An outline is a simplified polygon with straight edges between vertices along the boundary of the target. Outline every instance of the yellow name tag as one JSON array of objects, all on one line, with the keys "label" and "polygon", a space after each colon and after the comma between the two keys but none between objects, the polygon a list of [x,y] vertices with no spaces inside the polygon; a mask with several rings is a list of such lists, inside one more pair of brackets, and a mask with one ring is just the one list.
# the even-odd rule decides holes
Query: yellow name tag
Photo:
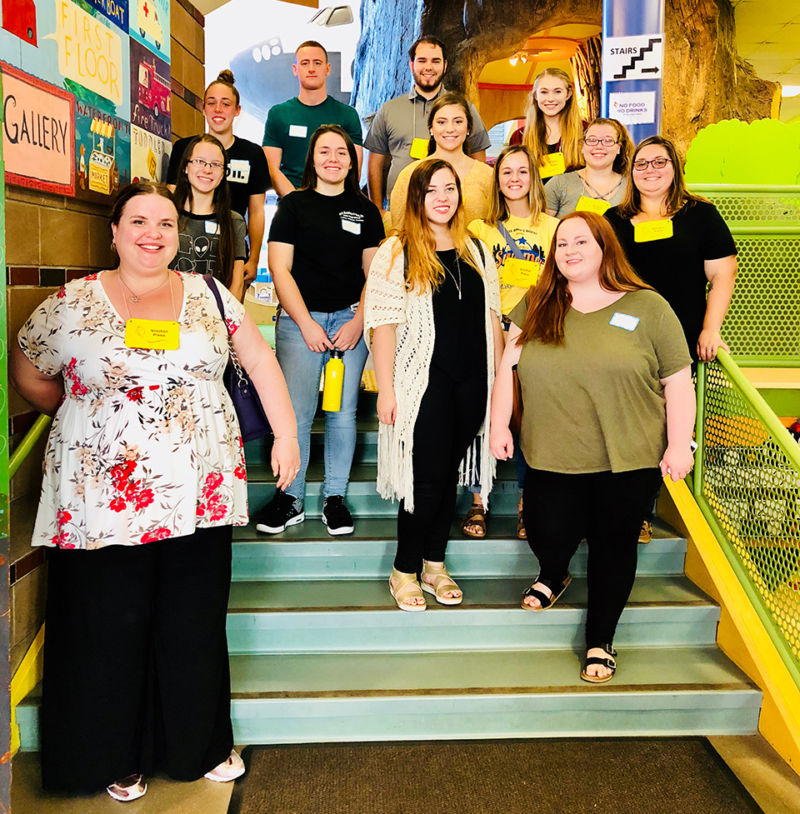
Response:
[{"label": "yellow name tag", "polygon": [[564,156],[562,152],[556,152],[544,156],[542,165],[539,170],[540,178],[548,178],[559,174],[563,174],[566,170]]},{"label": "yellow name tag", "polygon": [[174,321],[162,321],[131,318],[125,322],[125,334],[124,339],[126,347],[140,349],[169,350],[179,349],[179,323]]},{"label": "yellow name tag", "polygon": [[638,223],[634,225],[634,242],[647,242],[666,239],[673,237],[673,224],[671,219],[663,219]]},{"label": "yellow name tag", "polygon": [[428,139],[422,138],[414,138],[412,142],[409,154],[411,158],[420,160],[426,158],[428,154],[428,149],[429,143]]},{"label": "yellow name tag", "polygon": [[536,284],[539,274],[541,266],[538,262],[511,257],[506,260],[502,269],[502,277],[501,281],[503,284],[522,288],[528,288]]},{"label": "yellow name tag", "polygon": [[581,196],[578,201],[576,207],[576,211],[580,211],[593,212],[599,215],[603,215],[610,207],[610,203],[603,200],[591,198],[587,196]]}]

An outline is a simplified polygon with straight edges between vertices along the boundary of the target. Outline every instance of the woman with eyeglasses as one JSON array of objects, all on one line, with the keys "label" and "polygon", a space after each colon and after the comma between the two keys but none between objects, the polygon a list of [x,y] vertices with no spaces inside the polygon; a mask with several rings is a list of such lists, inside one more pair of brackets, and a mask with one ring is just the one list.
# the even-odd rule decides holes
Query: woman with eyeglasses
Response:
[{"label": "woman with eyeglasses", "polygon": [[[720,330],[730,304],[737,270],[736,247],[728,227],[713,204],[689,192],[685,184],[681,162],[673,142],[660,136],[653,136],[641,141],[633,154],[629,185],[624,202],[605,213],[636,273],[667,300],[680,319],[692,357],[705,361],[713,360],[719,347],[727,348],[721,337]],[[711,289],[706,297],[707,284]]]},{"label": "woman with eyeglasses", "polygon": [[182,272],[210,274],[226,286],[237,299],[241,300],[244,292],[244,265],[247,258],[246,234],[247,228],[243,217],[231,209],[229,186],[225,181],[227,156],[221,143],[211,134],[191,138],[180,162],[174,195],[181,213],[178,252],[170,267]]},{"label": "woman with eyeglasses", "polygon": [[609,208],[622,202],[627,188],[626,173],[633,145],[625,127],[615,119],[597,118],[587,128],[581,141],[582,153],[585,166],[581,169],[553,177],[545,189],[548,214],[561,218],[574,211],[590,211],[602,214]]}]

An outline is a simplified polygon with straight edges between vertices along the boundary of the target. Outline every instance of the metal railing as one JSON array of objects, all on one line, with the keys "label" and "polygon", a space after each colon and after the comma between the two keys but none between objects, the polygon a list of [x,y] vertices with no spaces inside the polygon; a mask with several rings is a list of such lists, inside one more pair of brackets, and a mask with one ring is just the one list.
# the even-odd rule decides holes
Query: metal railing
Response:
[{"label": "metal railing", "polygon": [[720,349],[716,362],[698,365],[698,412],[696,430],[698,449],[692,487],[696,501],[795,682],[800,686],[800,447],[728,354]]}]

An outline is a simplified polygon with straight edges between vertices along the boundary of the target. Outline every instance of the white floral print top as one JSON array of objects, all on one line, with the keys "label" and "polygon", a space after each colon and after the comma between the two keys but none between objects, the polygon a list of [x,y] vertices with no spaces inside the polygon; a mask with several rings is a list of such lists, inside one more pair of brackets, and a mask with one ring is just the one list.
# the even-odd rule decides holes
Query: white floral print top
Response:
[{"label": "white floral print top", "polygon": [[[193,533],[197,527],[247,524],[246,474],[243,448],[235,412],[221,379],[228,360],[228,334],[212,294],[201,275],[181,274],[184,290],[178,350],[133,350],[124,344],[124,322],[108,298],[96,273],[67,284],[41,304],[18,333],[18,343],[27,357],[43,374],[63,374],[66,395],[53,420],[43,466],[43,484],[32,544],[72,549],[95,549],[110,545],[135,545]],[[233,333],[244,318],[244,307],[220,285],[229,330]]]}]

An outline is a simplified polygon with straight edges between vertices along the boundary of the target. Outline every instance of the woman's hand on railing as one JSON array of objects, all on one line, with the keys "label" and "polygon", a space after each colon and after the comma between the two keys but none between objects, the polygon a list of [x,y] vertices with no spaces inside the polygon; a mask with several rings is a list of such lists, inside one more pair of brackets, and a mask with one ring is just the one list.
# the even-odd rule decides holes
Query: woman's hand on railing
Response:
[{"label": "woman's hand on railing", "polygon": [[694,454],[691,446],[687,444],[686,446],[668,446],[664,454],[660,463],[661,475],[665,478],[669,475],[673,481],[678,481],[683,479],[691,470],[694,464]]}]

